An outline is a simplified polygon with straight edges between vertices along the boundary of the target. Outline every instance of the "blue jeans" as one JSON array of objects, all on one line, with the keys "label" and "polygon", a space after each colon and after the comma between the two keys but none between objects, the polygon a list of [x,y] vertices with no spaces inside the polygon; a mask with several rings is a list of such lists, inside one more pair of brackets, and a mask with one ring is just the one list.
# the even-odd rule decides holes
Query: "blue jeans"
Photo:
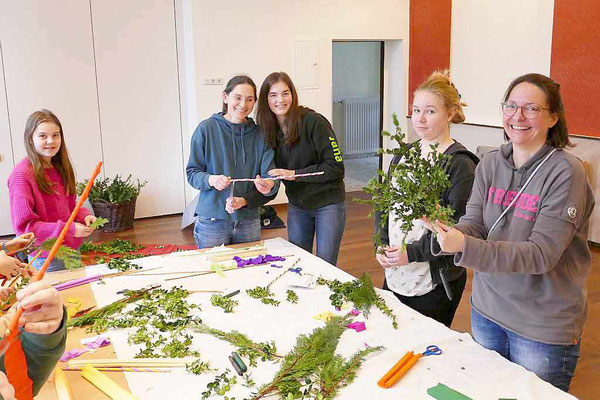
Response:
[{"label": "blue jeans", "polygon": [[316,255],[331,264],[336,265],[346,220],[346,206],[345,202],[325,206],[312,211],[306,210],[289,203],[287,213],[288,235],[289,241],[307,251],[312,253],[314,238],[316,232],[317,250]]},{"label": "blue jeans", "polygon": [[520,365],[561,390],[568,392],[571,380],[574,374],[580,353],[580,340],[574,345],[561,345],[547,344],[525,338],[500,326],[472,308],[471,317],[471,328],[475,341],[484,347],[497,352],[505,358]]},{"label": "blue jeans", "polygon": [[[63,261],[58,259],[54,258],[48,267],[47,272],[57,271],[66,269]],[[32,265],[36,270],[40,270],[42,266],[46,260],[46,258],[39,257],[34,261],[33,261]],[[34,255],[31,254],[27,256],[29,261],[33,260]]]},{"label": "blue jeans", "polygon": [[198,248],[212,247],[224,244],[231,244],[248,242],[260,240],[260,220],[258,219],[235,221],[210,218],[197,217],[194,227],[194,238]]}]

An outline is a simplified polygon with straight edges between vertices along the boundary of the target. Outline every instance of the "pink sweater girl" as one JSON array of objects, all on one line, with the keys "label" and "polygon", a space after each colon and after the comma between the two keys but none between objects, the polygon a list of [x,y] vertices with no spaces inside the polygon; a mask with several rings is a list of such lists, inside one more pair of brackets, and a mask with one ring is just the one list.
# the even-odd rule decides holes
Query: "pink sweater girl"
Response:
[{"label": "pink sweater girl", "polygon": [[[27,120],[24,136],[27,157],[17,164],[9,176],[8,181],[12,224],[16,233],[34,232],[37,246],[49,238],[57,238],[76,204],[76,189],[74,173],[68,154],[61,124],[57,117],[49,110],[41,110],[33,113]],[[88,226],[96,219],[86,208],[81,208],[74,222],[70,227],[64,242],[68,247],[79,248],[83,238],[88,236],[94,231]],[[65,269],[61,261],[56,259],[47,270]],[[39,257],[34,266],[39,269],[45,259]]]}]

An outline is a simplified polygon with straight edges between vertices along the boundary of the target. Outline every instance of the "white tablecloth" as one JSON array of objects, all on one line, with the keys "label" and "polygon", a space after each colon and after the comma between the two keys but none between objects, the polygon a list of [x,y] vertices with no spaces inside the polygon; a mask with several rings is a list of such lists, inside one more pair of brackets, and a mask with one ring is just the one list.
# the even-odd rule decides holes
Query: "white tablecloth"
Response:
[{"label": "white tablecloth", "polygon": [[[398,318],[398,329],[393,329],[390,319],[373,307],[368,320],[361,314],[354,321],[365,321],[367,329],[359,333],[350,329],[342,335],[337,352],[347,357],[368,344],[372,346],[384,345],[386,349],[378,353],[371,354],[363,364],[354,382],[339,393],[338,399],[433,399],[426,392],[428,388],[442,383],[476,400],[505,398],[528,399],[573,399],[574,397],[555,388],[523,368],[476,344],[468,334],[456,332],[429,318],[423,316],[403,305],[390,293],[377,289]],[[227,314],[210,304],[210,293],[193,293],[186,299],[201,306],[198,314],[209,326],[227,331],[236,330],[246,334],[255,341],[275,341],[280,355],[287,353],[294,345],[299,334],[307,334],[325,323],[313,317],[325,310],[344,315],[349,310],[335,311],[328,300],[331,292],[325,285],[310,289],[293,288],[300,298],[296,305],[285,301],[288,285],[285,277],[277,281],[271,288],[281,302],[278,308],[248,297],[244,290],[258,286],[265,286],[284,270],[267,266],[225,272],[225,277],[214,274],[166,282],[163,280],[174,276],[125,276],[106,280],[104,284],[92,283],[92,290],[99,307],[111,303],[122,296],[115,293],[123,289],[138,289],[157,282],[164,288],[179,286],[189,290],[217,289],[227,293],[238,289],[242,292],[233,298],[239,301],[234,313]],[[131,392],[143,400],[186,399],[197,399],[214,377],[212,373],[197,376],[184,371],[172,373],[125,373]],[[285,270],[300,256],[300,262],[296,265],[304,272],[322,276],[328,279],[351,280],[352,276],[280,238],[264,241],[269,253],[275,255],[294,255],[282,263]],[[210,262],[203,256],[193,256],[193,251],[133,260],[144,268],[163,267],[153,272],[169,271],[210,270]],[[422,352],[430,344],[437,344],[443,351],[443,355],[424,357],[392,388],[382,390],[376,383],[407,351]],[[226,368],[232,369],[227,356],[236,348],[209,335],[194,334],[194,348],[199,350],[203,359],[222,372]],[[124,330],[113,330],[109,334],[118,358],[133,358],[139,349],[126,343],[128,332]],[[258,386],[270,381],[279,368],[279,363],[260,363],[249,371]],[[247,397],[251,390],[239,385],[227,394],[239,399]],[[87,267],[87,274],[110,272],[104,265]]]}]

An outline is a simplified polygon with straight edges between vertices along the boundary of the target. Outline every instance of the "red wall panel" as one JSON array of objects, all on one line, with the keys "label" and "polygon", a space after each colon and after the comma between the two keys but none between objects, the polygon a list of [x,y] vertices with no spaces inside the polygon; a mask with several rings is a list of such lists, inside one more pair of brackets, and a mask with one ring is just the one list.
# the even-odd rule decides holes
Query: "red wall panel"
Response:
[{"label": "red wall panel", "polygon": [[420,83],[435,70],[450,68],[451,11],[452,7],[452,0],[410,0],[409,74],[409,92],[408,115],[410,115],[414,92]]},{"label": "red wall panel", "polygon": [[600,0],[555,0],[552,44],[551,67],[551,77],[561,85],[561,91],[566,109],[566,116],[570,133],[580,135],[600,137],[600,59]]}]

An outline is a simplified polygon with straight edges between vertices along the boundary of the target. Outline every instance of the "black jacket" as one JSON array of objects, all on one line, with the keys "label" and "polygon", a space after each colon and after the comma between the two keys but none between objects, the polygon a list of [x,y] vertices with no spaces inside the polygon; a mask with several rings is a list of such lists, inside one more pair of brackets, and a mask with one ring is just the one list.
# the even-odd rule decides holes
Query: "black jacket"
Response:
[{"label": "black jacket", "polygon": [[[444,192],[440,201],[440,205],[445,206],[449,205],[454,211],[453,218],[455,222],[466,212],[466,205],[470,195],[474,180],[474,171],[479,160],[473,153],[469,151],[460,143],[456,141],[443,153],[451,158],[442,166],[448,174],[452,186]],[[457,279],[465,272],[464,268],[454,265],[453,256],[436,256],[432,255],[430,247],[432,231],[428,231],[420,239],[407,245],[408,262],[429,262],[432,281],[436,285],[443,282],[439,274],[443,274],[447,282]],[[383,244],[389,244],[388,223],[381,227],[381,213],[375,213],[375,231],[381,230],[381,236]],[[395,165],[400,161],[401,156],[395,156],[390,164]]]},{"label": "black jacket", "polygon": [[293,181],[283,180],[289,202],[298,207],[312,211],[321,207],[345,201],[344,172],[343,158],[331,125],[325,117],[313,110],[303,109],[301,119],[301,124],[299,138],[295,143],[289,146],[283,142],[283,133],[280,133],[279,142],[275,149],[275,164],[277,168],[295,170],[296,174],[324,171],[324,175],[297,178]]}]

